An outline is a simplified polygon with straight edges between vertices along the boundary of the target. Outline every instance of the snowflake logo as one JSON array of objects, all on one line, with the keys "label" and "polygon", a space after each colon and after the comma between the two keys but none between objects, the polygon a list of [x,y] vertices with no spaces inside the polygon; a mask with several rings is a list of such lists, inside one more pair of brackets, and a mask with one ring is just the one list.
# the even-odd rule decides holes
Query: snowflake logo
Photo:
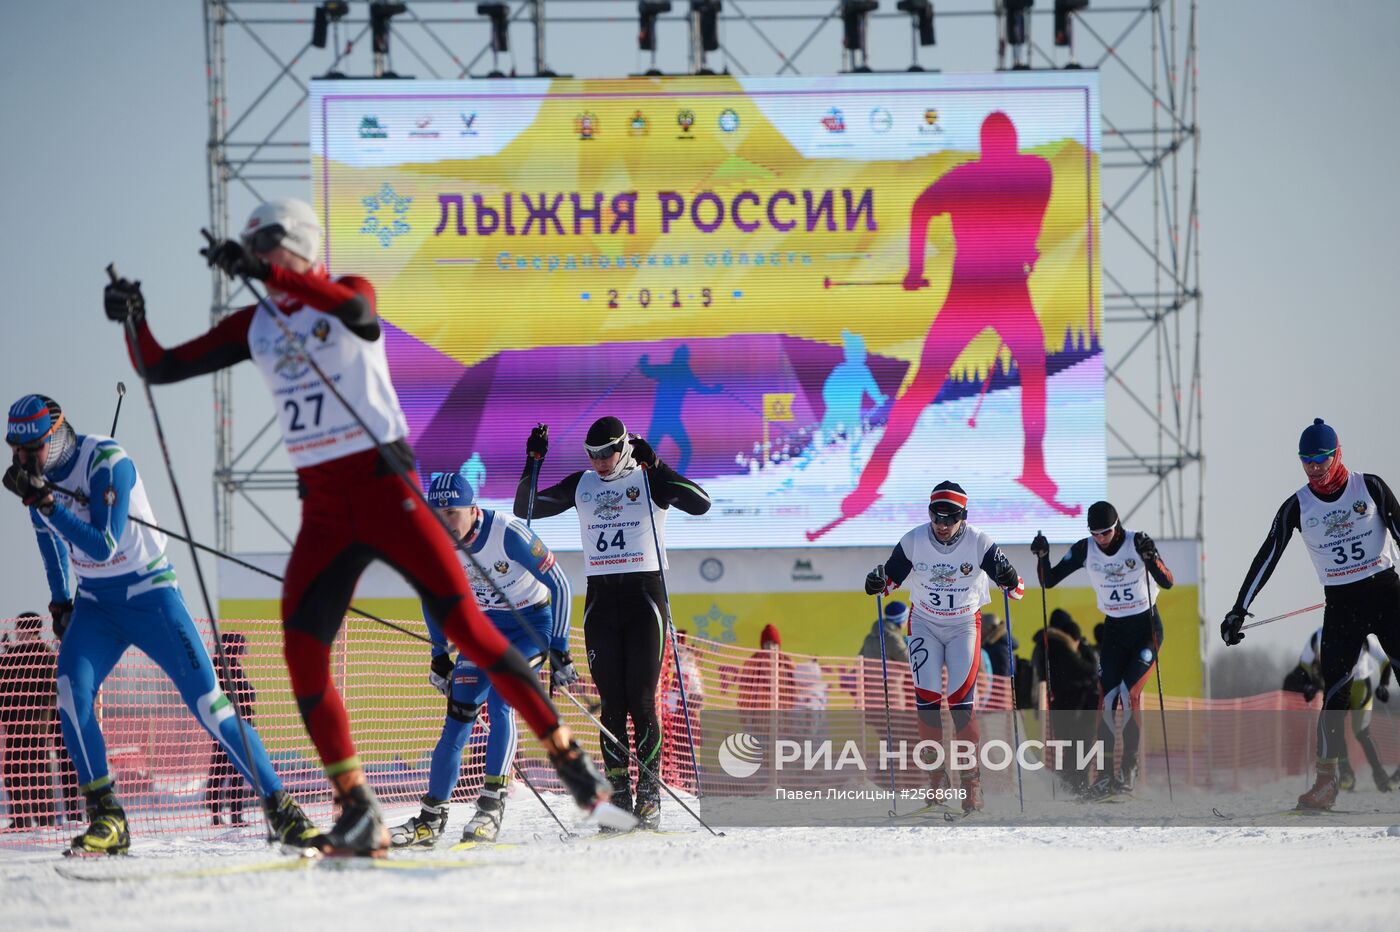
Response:
[{"label": "snowflake logo", "polygon": [[[726,643],[735,643],[737,639],[734,628],[737,619],[736,615],[727,613],[720,609],[717,603],[713,603],[706,614],[692,616],[692,620],[696,627],[696,636]],[[711,630],[718,627],[718,631]]]},{"label": "snowflake logo", "polygon": [[395,238],[410,233],[411,227],[404,219],[414,198],[397,193],[389,182],[385,182],[377,192],[361,199],[366,213],[359,233],[373,235],[379,240],[383,248],[389,248]]}]

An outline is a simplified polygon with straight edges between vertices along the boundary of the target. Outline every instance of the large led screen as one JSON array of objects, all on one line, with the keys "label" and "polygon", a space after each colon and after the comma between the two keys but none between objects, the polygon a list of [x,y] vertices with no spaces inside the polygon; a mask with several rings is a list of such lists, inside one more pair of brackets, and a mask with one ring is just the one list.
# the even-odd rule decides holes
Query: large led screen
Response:
[{"label": "large led screen", "polygon": [[[362,273],[375,284],[394,377],[423,471],[464,470],[488,506],[508,507],[522,471],[526,435],[538,421],[550,424],[552,447],[540,480],[546,485],[588,465],[581,442],[594,419],[614,414],[715,500],[708,516],[669,521],[670,547],[888,545],[926,516],[929,491],[943,479],[958,481],[969,493],[971,520],[1002,542],[1027,541],[1038,529],[1059,540],[1082,536],[1081,510],[1105,493],[1098,163],[1100,145],[1097,77],[1092,71],[981,75],[894,74],[809,78],[697,77],[619,80],[321,81],[312,90],[314,197],[327,231],[326,261],[331,274]],[[555,519],[538,525],[548,544],[577,550],[574,522]]]}]

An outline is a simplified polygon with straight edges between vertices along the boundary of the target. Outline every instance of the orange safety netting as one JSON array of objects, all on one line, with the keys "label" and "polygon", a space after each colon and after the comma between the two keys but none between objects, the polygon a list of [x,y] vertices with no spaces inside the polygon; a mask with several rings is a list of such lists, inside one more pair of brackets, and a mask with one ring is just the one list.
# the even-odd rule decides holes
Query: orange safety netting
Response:
[{"label": "orange safety netting", "polygon": [[[241,813],[249,832],[261,829],[259,808],[160,670],[134,647],[105,681],[98,708],[119,797],[127,809],[133,833],[207,831]],[[702,713],[721,709],[809,716],[813,734],[821,734],[826,717],[858,722],[864,739],[884,738],[884,693],[880,660],[765,652],[691,637],[681,648],[682,679],[707,789],[713,786],[714,739],[701,730]],[[442,727],[446,701],[428,684],[428,645],[365,619],[349,619],[332,653],[333,672],[345,699],[360,757],[380,798],[389,805],[414,801],[426,791],[430,755]],[[54,643],[21,651],[11,642],[0,656],[0,787],[0,845],[31,842],[74,831],[62,820],[81,821],[81,801],[63,746],[55,708]],[[1166,699],[1173,774],[1180,783],[1216,787],[1264,782],[1307,771],[1315,716],[1253,713],[1308,710],[1297,694],[1275,692],[1240,700]],[[220,629],[245,635],[248,647],[242,665],[256,693],[249,718],[256,726],[284,783],[320,825],[331,817],[328,787],[291,695],[281,654],[281,628],[277,621],[224,621]],[[658,691],[658,708],[665,734],[661,775],[675,790],[694,792],[696,783],[676,667],[668,644]],[[1011,738],[1010,681],[982,671],[976,693],[983,738]],[[889,704],[897,711],[894,739],[918,740],[908,664],[889,665]],[[466,754],[453,801],[471,801],[481,785],[488,718],[484,710]],[[518,764],[537,789],[559,791],[559,784],[542,754],[522,728]],[[1162,764],[1162,731],[1155,692],[1144,693],[1144,771]],[[575,705],[558,695],[560,714],[594,756],[598,754],[598,730]],[[587,669],[581,629],[574,629],[573,642],[582,679],[570,692],[587,707],[597,700]],[[1023,711],[1014,724],[1020,737],[1037,737],[1045,723],[1035,711]],[[1383,728],[1376,736],[1388,761],[1395,759],[1396,736]],[[424,632],[422,621],[402,621],[409,630]],[[208,623],[198,622],[208,645]]]}]

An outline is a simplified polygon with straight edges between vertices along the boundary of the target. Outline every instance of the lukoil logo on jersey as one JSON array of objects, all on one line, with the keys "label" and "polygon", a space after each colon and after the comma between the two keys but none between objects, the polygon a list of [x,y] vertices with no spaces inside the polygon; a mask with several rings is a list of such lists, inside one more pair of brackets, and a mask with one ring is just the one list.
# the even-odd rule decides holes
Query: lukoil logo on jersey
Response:
[{"label": "lukoil logo on jersey", "polygon": [[763,757],[763,748],[758,739],[748,733],[741,732],[729,734],[718,749],[718,757],[721,767],[726,774],[737,779],[742,779],[755,775],[762,765]]},{"label": "lukoil logo on jersey", "polygon": [[1324,532],[1326,536],[1335,538],[1343,536],[1351,531],[1353,524],[1350,510],[1338,509],[1327,513],[1323,516]]}]

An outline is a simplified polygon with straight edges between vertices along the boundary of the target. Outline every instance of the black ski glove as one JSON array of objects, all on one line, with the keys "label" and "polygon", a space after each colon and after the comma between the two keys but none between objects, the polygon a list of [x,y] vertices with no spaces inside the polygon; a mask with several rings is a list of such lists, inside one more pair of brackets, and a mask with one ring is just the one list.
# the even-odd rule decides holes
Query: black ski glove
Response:
[{"label": "black ski glove", "polygon": [[1225,618],[1220,627],[1222,638],[1227,646],[1232,646],[1241,642],[1245,636],[1241,629],[1249,614],[1240,608],[1232,608]]},{"label": "black ski glove", "polygon": [[546,457],[549,446],[549,429],[547,424],[539,423],[532,429],[527,440],[527,456],[541,461]]},{"label": "black ski glove", "polygon": [[206,259],[210,267],[217,267],[232,279],[244,277],[261,280],[266,280],[271,273],[271,264],[255,254],[241,243],[235,240],[228,239],[213,245],[205,247],[199,251]]},{"label": "black ski glove", "polygon": [[104,311],[109,319],[123,324],[128,320],[137,325],[144,319],[145,311],[144,299],[139,281],[133,282],[124,278],[108,284],[104,287]]}]

